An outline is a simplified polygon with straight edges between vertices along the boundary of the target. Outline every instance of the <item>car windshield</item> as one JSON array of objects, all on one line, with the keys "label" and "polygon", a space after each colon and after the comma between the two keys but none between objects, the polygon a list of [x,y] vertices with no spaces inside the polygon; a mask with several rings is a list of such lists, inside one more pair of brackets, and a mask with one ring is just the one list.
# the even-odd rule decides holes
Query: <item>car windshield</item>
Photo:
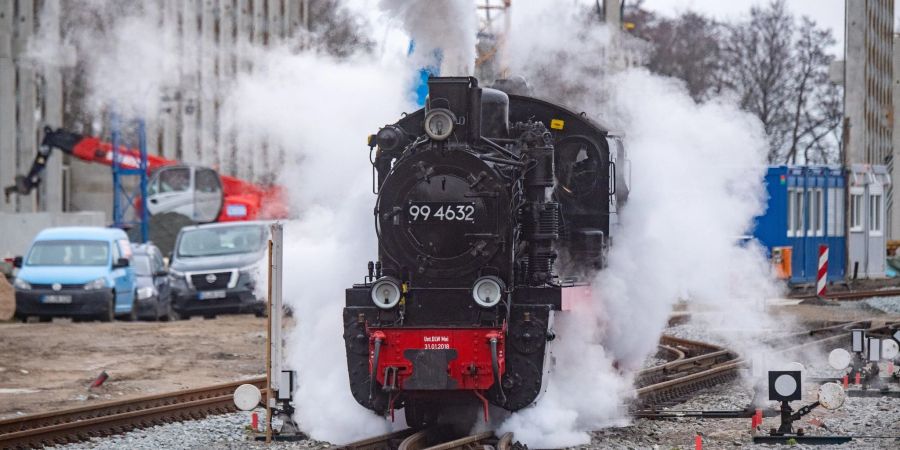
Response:
[{"label": "car windshield", "polygon": [[140,254],[136,254],[134,257],[133,264],[135,271],[136,275],[148,276],[152,275],[151,264],[149,255]]},{"label": "car windshield", "polygon": [[260,225],[240,225],[236,226],[201,228],[183,232],[178,245],[178,255],[185,257],[208,256],[231,254],[248,253],[258,251],[263,246],[264,236],[264,227]]},{"label": "car windshield", "polygon": [[107,242],[101,241],[85,241],[39,241],[34,244],[27,258],[26,265],[35,266],[58,266],[62,265],[73,266],[103,266],[109,263],[109,246]]}]

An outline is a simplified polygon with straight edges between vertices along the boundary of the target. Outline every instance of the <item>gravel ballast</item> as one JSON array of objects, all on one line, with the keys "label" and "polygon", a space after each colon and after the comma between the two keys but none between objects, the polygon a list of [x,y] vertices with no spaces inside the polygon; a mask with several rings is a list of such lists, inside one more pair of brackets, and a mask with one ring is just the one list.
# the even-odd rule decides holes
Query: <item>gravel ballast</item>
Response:
[{"label": "gravel ballast", "polygon": [[[264,449],[327,449],[331,444],[310,440],[295,442],[280,442],[267,446],[263,443],[248,440],[249,413],[242,412],[180,423],[169,424],[72,445],[56,447],[62,449],[169,449]],[[704,448],[747,448],[762,449],[789,448],[785,446],[753,445],[749,419],[712,419],[679,418],[667,420],[636,419],[629,426],[610,428],[591,432],[592,443],[578,448],[603,449],[693,449],[696,433],[703,433]],[[842,445],[813,446],[797,445],[790,448],[813,449],[877,449],[900,448],[900,399],[885,397],[848,397],[842,408],[832,411],[819,407],[795,423],[795,427],[803,427],[808,435],[844,435],[864,437]],[[741,410],[751,404],[753,398],[749,383],[741,378],[705,391],[670,409],[681,410]],[[688,323],[669,328],[667,334],[690,339],[726,345],[705,326]],[[806,361],[808,369],[803,377],[834,376],[841,374],[828,367],[825,353],[813,361]],[[818,384],[807,381],[803,385],[804,399],[791,404],[795,410],[815,401]],[[778,426],[778,417],[765,418],[758,434]],[[775,409],[778,403],[762,400],[763,407]],[[660,362],[652,356],[646,363]],[[892,437],[880,440],[872,436]],[[899,389],[895,383],[891,389]]]}]

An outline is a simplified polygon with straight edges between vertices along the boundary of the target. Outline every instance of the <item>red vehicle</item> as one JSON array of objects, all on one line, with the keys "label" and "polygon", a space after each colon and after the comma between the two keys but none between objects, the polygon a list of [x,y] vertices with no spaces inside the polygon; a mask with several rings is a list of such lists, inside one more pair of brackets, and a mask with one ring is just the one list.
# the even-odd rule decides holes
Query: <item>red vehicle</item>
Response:
[{"label": "red vehicle", "polygon": [[[263,186],[233,177],[222,175],[210,168],[194,165],[189,165],[149,154],[147,169],[152,175],[147,187],[147,208],[150,215],[166,212],[178,212],[199,223],[287,218],[288,210],[283,189],[279,186]],[[8,202],[10,194],[27,195],[40,184],[40,176],[54,148],[81,160],[113,166],[114,154],[112,144],[93,137],[47,127],[38,153],[28,174],[16,176],[16,185],[6,187],[4,191]],[[118,150],[118,163],[121,168],[135,169],[140,167],[140,151],[120,146]]]}]

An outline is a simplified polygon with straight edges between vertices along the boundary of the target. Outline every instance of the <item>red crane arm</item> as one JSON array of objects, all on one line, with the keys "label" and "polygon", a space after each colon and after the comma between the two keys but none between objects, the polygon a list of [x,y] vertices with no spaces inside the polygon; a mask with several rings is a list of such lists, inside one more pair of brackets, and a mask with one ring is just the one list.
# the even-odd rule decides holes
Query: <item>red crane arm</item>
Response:
[{"label": "red crane arm", "polygon": [[[81,137],[71,148],[56,147],[64,152],[85,161],[99,163],[112,166],[114,154],[112,144],[108,142],[104,142],[97,138],[88,136],[89,137]],[[119,167],[133,169],[139,168],[140,164],[140,152],[136,149],[131,149],[124,146],[119,146],[118,152],[119,162]],[[149,155],[147,157],[148,164],[147,169],[150,172],[162,166],[178,164],[178,161],[167,159],[159,156]]]}]

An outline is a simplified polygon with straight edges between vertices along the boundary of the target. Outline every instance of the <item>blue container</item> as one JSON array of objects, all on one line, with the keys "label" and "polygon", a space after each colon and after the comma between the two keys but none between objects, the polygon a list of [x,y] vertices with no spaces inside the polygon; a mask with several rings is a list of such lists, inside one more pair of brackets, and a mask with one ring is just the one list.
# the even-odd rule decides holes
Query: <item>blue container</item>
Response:
[{"label": "blue container", "polygon": [[845,278],[846,253],[846,239],[844,229],[844,193],[845,179],[841,168],[828,166],[777,166],[769,168],[765,179],[769,198],[766,214],[757,218],[753,234],[767,249],[771,257],[772,248],[787,246],[792,247],[792,270],[791,283],[806,283],[815,281],[818,267],[818,248],[822,243],[829,247],[828,274],[829,282]]}]

